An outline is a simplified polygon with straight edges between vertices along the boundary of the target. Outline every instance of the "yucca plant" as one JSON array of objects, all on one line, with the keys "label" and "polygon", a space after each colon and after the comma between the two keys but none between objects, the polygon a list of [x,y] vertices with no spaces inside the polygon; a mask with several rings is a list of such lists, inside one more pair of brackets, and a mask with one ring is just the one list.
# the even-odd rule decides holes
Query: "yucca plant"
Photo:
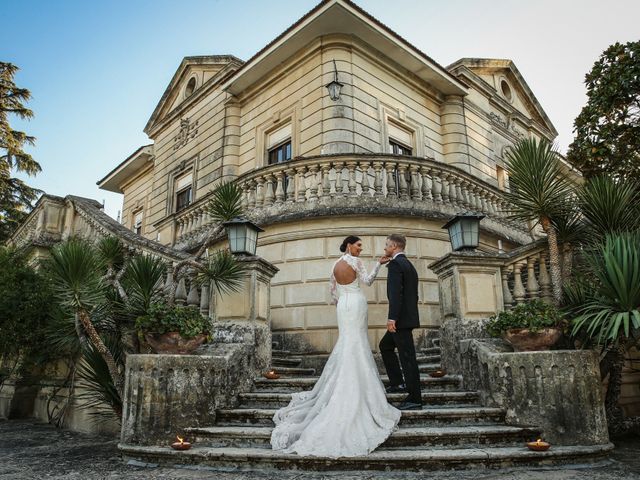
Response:
[{"label": "yucca plant", "polygon": [[598,176],[587,181],[577,192],[580,208],[584,217],[585,226],[588,230],[588,238],[598,241],[608,234],[617,232],[632,231],[640,228],[640,196],[637,185],[628,180],[616,180],[607,176]]},{"label": "yucca plant", "polygon": [[243,279],[246,277],[246,269],[245,265],[237,261],[229,251],[225,250],[221,250],[216,252],[208,258],[208,263],[199,271],[197,279],[200,284],[207,282],[212,282],[218,292],[222,294],[236,292],[241,288]]},{"label": "yucca plant", "polygon": [[147,312],[152,302],[162,295],[163,280],[165,276],[166,266],[164,262],[161,258],[150,255],[136,255],[130,259],[122,278],[122,283],[128,294],[127,306],[131,313],[136,316],[141,315]]},{"label": "yucca plant", "polygon": [[606,235],[603,244],[598,248],[592,248],[586,255],[587,272],[589,279],[570,288],[572,303],[568,309],[573,315],[573,335],[588,343],[593,342],[604,348],[603,361],[609,374],[605,405],[610,431],[614,433],[625,430],[625,420],[619,405],[622,375],[626,353],[629,348],[637,344],[640,335],[640,231]]},{"label": "yucca plant", "polygon": [[105,283],[102,273],[104,266],[95,248],[89,242],[76,238],[72,238],[53,247],[45,266],[53,281],[53,287],[63,307],[73,311],[81,326],[84,333],[92,345],[102,357],[107,365],[114,384],[120,394],[122,390],[122,378],[115,360],[112,354],[104,343],[97,331],[91,317],[92,313],[99,310],[104,304],[107,292]]},{"label": "yucca plant", "polygon": [[543,140],[539,141],[534,138],[528,138],[520,141],[507,151],[505,162],[506,169],[509,176],[510,191],[504,192],[503,196],[509,205],[508,214],[512,219],[540,224],[548,238],[551,276],[554,300],[556,304],[560,303],[562,296],[562,279],[557,234],[553,219],[567,210],[566,199],[570,198],[572,187],[564,173],[559,154],[551,144]]}]

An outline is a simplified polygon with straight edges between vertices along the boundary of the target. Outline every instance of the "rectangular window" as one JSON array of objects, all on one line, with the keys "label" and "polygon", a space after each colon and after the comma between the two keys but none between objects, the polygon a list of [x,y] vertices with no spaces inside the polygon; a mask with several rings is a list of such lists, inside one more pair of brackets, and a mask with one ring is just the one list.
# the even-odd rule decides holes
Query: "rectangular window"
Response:
[{"label": "rectangular window", "polygon": [[412,155],[413,136],[413,132],[399,126],[391,122],[387,124],[388,129],[389,143],[389,153],[397,155]]},{"label": "rectangular window", "polygon": [[133,230],[136,234],[141,235],[142,235],[142,229],[143,211],[141,210],[133,214],[134,215]]},{"label": "rectangular window", "polygon": [[267,137],[268,164],[276,164],[285,162],[291,160],[292,156],[292,146],[291,142],[292,128],[290,123],[289,123],[268,134]]},{"label": "rectangular window", "polygon": [[276,164],[285,162],[291,160],[292,153],[291,152],[291,142],[289,139],[287,142],[277,146],[269,150],[268,155],[268,162],[271,166],[271,164]]},{"label": "rectangular window", "polygon": [[390,139],[389,143],[390,149],[390,153],[394,154],[395,155],[406,155],[411,156],[412,154],[412,149],[394,141]]},{"label": "rectangular window", "polygon": [[184,209],[189,206],[192,202],[192,174],[190,173],[178,178],[175,185],[176,199],[175,203],[176,207],[175,211],[178,212]]}]

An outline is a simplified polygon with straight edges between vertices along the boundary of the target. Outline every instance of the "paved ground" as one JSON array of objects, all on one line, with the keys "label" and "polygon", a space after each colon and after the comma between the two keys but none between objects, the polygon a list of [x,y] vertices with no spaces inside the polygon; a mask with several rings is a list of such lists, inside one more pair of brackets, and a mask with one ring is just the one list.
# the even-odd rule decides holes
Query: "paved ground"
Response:
[{"label": "paved ground", "polygon": [[223,480],[257,479],[306,480],[406,479],[411,480],[435,479],[442,480],[582,480],[586,478],[590,480],[640,480],[640,437],[633,437],[618,441],[616,450],[611,460],[595,466],[574,466],[570,467],[532,470],[515,469],[492,471],[443,472],[418,474],[363,473],[359,474],[347,473],[334,474],[287,472],[268,472],[260,473],[238,472],[215,472],[208,470],[191,470],[164,468],[147,468],[125,464],[119,457],[115,439],[85,435],[56,429],[49,425],[25,421],[0,421],[0,480],[62,479],[93,480],[117,479],[172,480],[192,479]]}]

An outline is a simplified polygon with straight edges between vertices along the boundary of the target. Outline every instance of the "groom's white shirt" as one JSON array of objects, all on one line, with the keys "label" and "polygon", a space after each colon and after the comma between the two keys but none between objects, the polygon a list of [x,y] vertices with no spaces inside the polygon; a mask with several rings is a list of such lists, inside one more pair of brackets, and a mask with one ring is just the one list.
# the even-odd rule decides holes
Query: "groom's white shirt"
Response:
[{"label": "groom's white shirt", "polygon": [[392,260],[396,260],[394,259],[399,255],[405,255],[405,252],[404,251],[401,251],[397,252],[393,255]]}]

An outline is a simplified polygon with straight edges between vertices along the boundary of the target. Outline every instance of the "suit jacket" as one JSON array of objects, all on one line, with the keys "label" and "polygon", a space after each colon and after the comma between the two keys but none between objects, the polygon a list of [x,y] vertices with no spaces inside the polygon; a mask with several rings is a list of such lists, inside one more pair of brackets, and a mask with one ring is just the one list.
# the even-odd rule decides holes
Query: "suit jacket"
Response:
[{"label": "suit jacket", "polygon": [[404,254],[399,254],[396,258],[388,263],[387,294],[389,305],[388,319],[395,320],[397,329],[411,329],[420,327],[418,309],[418,275],[416,269]]}]

